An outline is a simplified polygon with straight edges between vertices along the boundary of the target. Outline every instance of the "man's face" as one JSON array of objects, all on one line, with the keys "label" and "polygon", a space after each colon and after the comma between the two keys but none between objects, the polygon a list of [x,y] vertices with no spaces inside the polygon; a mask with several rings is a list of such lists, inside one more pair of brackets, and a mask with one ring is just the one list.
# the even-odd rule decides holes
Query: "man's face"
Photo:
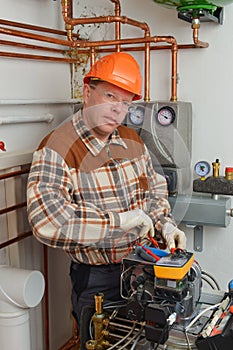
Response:
[{"label": "man's face", "polygon": [[83,118],[85,123],[94,136],[104,141],[106,141],[112,133],[122,122],[125,116],[132,101],[134,95],[133,94],[114,85],[106,82],[99,82],[97,85],[87,84],[84,85],[83,92],[84,103]]}]

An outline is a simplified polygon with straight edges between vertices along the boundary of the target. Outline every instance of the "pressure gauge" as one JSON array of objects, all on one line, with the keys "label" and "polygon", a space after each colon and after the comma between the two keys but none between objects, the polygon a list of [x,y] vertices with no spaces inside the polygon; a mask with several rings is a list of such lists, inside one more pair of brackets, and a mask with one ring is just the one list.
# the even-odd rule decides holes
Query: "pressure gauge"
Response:
[{"label": "pressure gauge", "polygon": [[139,106],[135,105],[134,106],[130,106],[129,111],[129,118],[131,123],[136,126],[139,126],[143,124],[145,113],[145,108],[143,106]]},{"label": "pressure gauge", "polygon": [[195,164],[194,169],[197,175],[201,177],[204,177],[210,172],[211,168],[209,163],[205,161],[200,161]]},{"label": "pressure gauge", "polygon": [[168,106],[162,106],[164,107],[160,108],[157,114],[157,119],[158,123],[162,125],[163,126],[167,126],[173,123],[176,117],[174,109]]}]

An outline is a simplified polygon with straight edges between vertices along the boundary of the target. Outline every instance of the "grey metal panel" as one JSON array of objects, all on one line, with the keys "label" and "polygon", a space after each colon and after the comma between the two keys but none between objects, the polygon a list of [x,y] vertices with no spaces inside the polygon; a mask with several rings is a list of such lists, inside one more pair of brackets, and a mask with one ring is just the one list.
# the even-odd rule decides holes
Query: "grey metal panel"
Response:
[{"label": "grey metal panel", "polygon": [[223,227],[227,227],[230,222],[230,216],[229,212],[231,207],[231,198],[227,197],[219,196],[218,199],[214,199],[208,196],[200,195],[194,195],[194,193],[191,197],[183,195],[179,195],[176,197],[169,197],[169,201],[172,209],[172,212],[176,221],[192,225],[205,225]]}]

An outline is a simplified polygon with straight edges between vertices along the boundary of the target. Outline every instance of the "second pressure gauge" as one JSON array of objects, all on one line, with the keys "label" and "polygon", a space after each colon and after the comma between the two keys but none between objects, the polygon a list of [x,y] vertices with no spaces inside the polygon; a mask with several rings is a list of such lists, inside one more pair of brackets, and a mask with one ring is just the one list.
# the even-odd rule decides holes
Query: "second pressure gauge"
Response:
[{"label": "second pressure gauge", "polygon": [[139,106],[135,105],[136,106],[131,106],[129,110],[129,118],[131,123],[136,126],[139,126],[143,124],[145,113],[145,108],[143,106]]},{"label": "second pressure gauge", "polygon": [[173,123],[176,117],[175,112],[173,108],[169,106],[162,106],[164,107],[160,108],[157,114],[157,119],[158,123],[162,125],[163,126],[167,126]]},{"label": "second pressure gauge", "polygon": [[211,170],[210,165],[207,161],[200,161],[195,164],[194,169],[197,175],[201,177],[205,177],[210,171]]}]

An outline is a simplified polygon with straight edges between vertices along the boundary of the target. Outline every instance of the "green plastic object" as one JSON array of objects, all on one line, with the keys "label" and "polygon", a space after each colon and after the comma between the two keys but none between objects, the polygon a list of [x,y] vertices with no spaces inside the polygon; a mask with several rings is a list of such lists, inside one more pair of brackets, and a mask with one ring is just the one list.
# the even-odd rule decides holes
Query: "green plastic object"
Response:
[{"label": "green plastic object", "polygon": [[161,5],[166,8],[175,9],[179,11],[190,10],[198,10],[202,9],[207,10],[211,12],[215,10],[218,7],[223,7],[232,3],[233,3],[233,0],[215,0],[211,1],[201,0],[152,0],[156,3]]}]

